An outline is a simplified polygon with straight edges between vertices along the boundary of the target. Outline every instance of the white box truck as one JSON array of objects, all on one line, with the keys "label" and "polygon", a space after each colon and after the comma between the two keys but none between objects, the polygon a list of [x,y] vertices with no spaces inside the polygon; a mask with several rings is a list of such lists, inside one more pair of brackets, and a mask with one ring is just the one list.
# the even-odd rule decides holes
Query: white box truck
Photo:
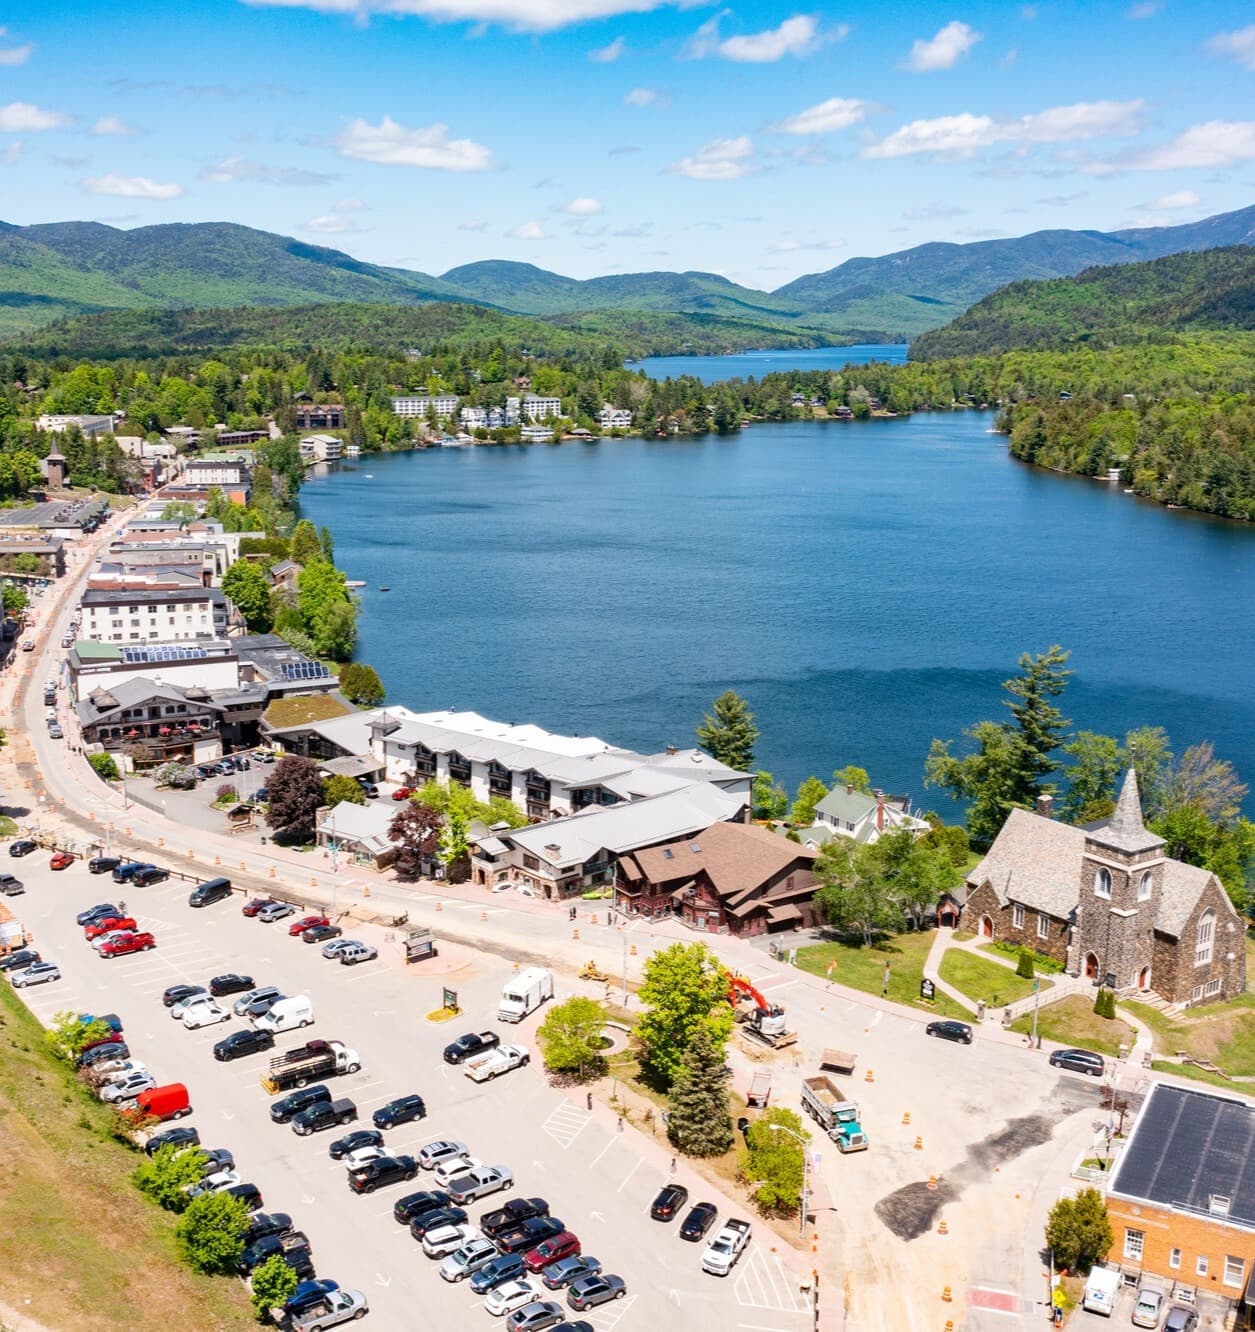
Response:
[{"label": "white box truck", "polygon": [[541,968],[529,968],[507,982],[503,988],[498,1015],[500,1021],[515,1023],[520,1022],[554,994],[553,975],[550,970]]},{"label": "white box truck", "polygon": [[1083,1297],[1082,1305],[1085,1310],[1105,1315],[1109,1317],[1113,1314],[1121,1282],[1120,1273],[1114,1269],[1095,1265],[1088,1276]]},{"label": "white box truck", "polygon": [[314,1020],[312,1001],[306,996],[279,999],[264,1015],[255,1020],[254,1025],[256,1029],[269,1032],[273,1035],[311,1025]]}]

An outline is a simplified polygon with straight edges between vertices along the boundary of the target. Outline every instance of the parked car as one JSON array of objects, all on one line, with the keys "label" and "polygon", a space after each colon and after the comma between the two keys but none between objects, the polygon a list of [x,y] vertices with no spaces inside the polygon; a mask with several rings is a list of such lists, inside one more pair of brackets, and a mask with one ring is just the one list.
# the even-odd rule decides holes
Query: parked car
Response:
[{"label": "parked car", "polygon": [[352,1132],[332,1142],[329,1147],[328,1152],[332,1160],[339,1160],[360,1149],[371,1146],[384,1146],[384,1135],[375,1129],[361,1129]]},{"label": "parked car", "polygon": [[522,1254],[549,1238],[562,1232],[565,1228],[564,1223],[559,1219],[548,1216],[540,1216],[531,1218],[512,1229],[505,1231],[494,1238],[500,1252],[518,1254],[521,1259]]},{"label": "parked car", "polygon": [[157,1085],[157,1080],[153,1075],[145,1070],[131,1070],[116,1081],[109,1082],[101,1089],[100,1099],[106,1102],[114,1102],[132,1099],[140,1092]]},{"label": "parked car", "polygon": [[264,906],[258,911],[256,919],[263,923],[270,923],[295,914],[296,909],[291,903],[276,901]]},{"label": "parked car", "polygon": [[443,1049],[443,1061],[452,1065],[459,1065],[471,1057],[484,1053],[498,1046],[500,1042],[499,1036],[493,1031],[465,1033]]},{"label": "parked car", "polygon": [[151,886],[169,879],[169,870],[155,866],[143,866],[132,875],[132,883],[137,886]]},{"label": "parked car", "polygon": [[380,793],[378,785],[372,781],[368,781],[358,778],[358,782],[368,799],[373,800],[378,798]]},{"label": "parked car", "polygon": [[532,1218],[548,1216],[549,1206],[545,1199],[516,1197],[508,1201],[501,1207],[485,1214],[481,1219],[481,1231],[490,1239],[496,1239],[503,1234],[518,1227]]},{"label": "parked car", "polygon": [[1185,1305],[1174,1305],[1169,1309],[1162,1332],[1197,1332],[1199,1324],[1198,1320],[1199,1316],[1195,1310]]},{"label": "parked car", "polygon": [[475,1228],[467,1223],[444,1225],[432,1228],[423,1237],[421,1243],[424,1254],[430,1259],[443,1258],[459,1249],[465,1243],[475,1238]]},{"label": "parked car", "polygon": [[521,1254],[503,1254],[494,1259],[473,1274],[469,1283],[472,1291],[477,1294],[483,1294],[507,1282],[524,1276],[526,1272]]},{"label": "parked car", "polygon": [[203,1177],[225,1170],[234,1170],[235,1162],[233,1154],[230,1150],[225,1148],[207,1149],[202,1148],[200,1153]]},{"label": "parked car", "polygon": [[133,930],[108,927],[89,941],[90,945],[98,954],[105,944],[114,942],[129,937],[133,934]]},{"label": "parked car", "polygon": [[162,1001],[165,1008],[171,1008],[189,998],[208,993],[203,986],[182,983],[169,986],[163,993]]},{"label": "parked car", "polygon": [[291,1319],[309,1310],[328,1294],[339,1289],[338,1281],[330,1279],[315,1279],[300,1282],[283,1306],[284,1313]]},{"label": "parked car", "polygon": [[125,1041],[115,1039],[95,1045],[90,1049],[80,1052],[74,1061],[79,1069],[89,1069],[115,1059],[126,1059],[130,1057],[129,1048]]},{"label": "parked car", "polygon": [[277,987],[272,985],[253,988],[236,999],[231,1007],[236,1016],[253,1016],[253,1005],[264,1002],[267,1006],[283,996]]},{"label": "parked car", "polygon": [[343,948],[339,949],[335,955],[341,966],[350,966],[378,958],[378,950],[373,946],[357,941],[346,941]]},{"label": "parked car", "polygon": [[246,902],[242,908],[242,915],[250,918],[255,917],[266,907],[275,903],[275,899],[266,897],[267,898],[255,897]]},{"label": "parked car", "polygon": [[431,1170],[448,1160],[466,1156],[467,1148],[463,1142],[455,1140],[437,1140],[422,1147],[418,1154],[420,1169]]},{"label": "parked car", "polygon": [[[259,1187],[249,1181],[233,1185],[222,1191],[242,1201],[249,1211],[256,1211],[264,1206],[264,1200]],[[313,1275],[312,1263],[308,1274]]]},{"label": "parked car", "polygon": [[201,908],[229,897],[232,892],[232,885],[230,880],[225,878],[214,878],[200,884],[189,894],[188,905],[193,908]]},{"label": "parked car", "polygon": [[1138,1290],[1137,1299],[1131,1317],[1132,1326],[1154,1329],[1158,1328],[1162,1317],[1166,1298],[1164,1291],[1148,1287]]},{"label": "parked car", "polygon": [[580,1253],[581,1245],[578,1237],[573,1231],[565,1230],[545,1240],[524,1255],[525,1264],[530,1272],[538,1273],[552,1262]]},{"label": "parked car", "polygon": [[253,977],[238,973],[225,973],[214,977],[210,982],[208,988],[210,994],[217,998],[252,990],[256,984]]},{"label": "parked car", "polygon": [[688,1191],[686,1187],[676,1184],[665,1184],[659,1192],[650,1208],[650,1216],[657,1221],[668,1222],[675,1220],[688,1198]]},{"label": "parked car", "polygon": [[305,930],[318,926],[330,924],[329,918],[321,915],[307,915],[295,921],[289,926],[288,931],[290,937],[295,937],[303,934]]},{"label": "parked car", "polygon": [[184,1192],[193,1199],[197,1197],[212,1193],[221,1192],[242,1182],[241,1176],[235,1171],[231,1169],[222,1169],[205,1176],[198,1182],[185,1187]]},{"label": "parked car", "polygon": [[351,1190],[356,1193],[372,1193],[378,1188],[415,1178],[418,1168],[414,1158],[406,1155],[397,1155],[376,1160],[350,1173],[348,1182]]},{"label": "parked car", "polygon": [[452,1193],[451,1182],[471,1170],[482,1166],[483,1162],[472,1156],[450,1157],[432,1170],[432,1179],[442,1188],[449,1188]]},{"label": "parked car", "polygon": [[0,892],[7,896],[21,895],[25,892],[24,883],[11,874],[0,874]]},{"label": "parked car", "polygon": [[110,940],[103,944],[98,951],[101,957],[112,958],[133,953],[148,951],[156,947],[155,937],[149,932],[130,933],[123,937]]},{"label": "parked car", "polygon": [[460,1225],[469,1220],[465,1209],[450,1204],[443,1207],[430,1208],[413,1216],[408,1224],[412,1238],[420,1241],[432,1230],[451,1225]]},{"label": "parked car", "polygon": [[40,953],[36,949],[24,948],[16,951],[1,959],[0,960],[0,972],[7,972],[20,969],[42,960]]},{"label": "parked car", "polygon": [[399,802],[408,799],[415,793],[414,788],[406,786],[402,786],[393,791],[392,795],[392,799]]},{"label": "parked car", "polygon": [[625,1282],[616,1275],[600,1273],[578,1279],[568,1288],[567,1302],[574,1311],[582,1312],[612,1300],[622,1299],[626,1294]]},{"label": "parked car", "polygon": [[246,1248],[268,1236],[289,1233],[293,1230],[292,1216],[279,1212],[269,1213],[257,1212],[251,1217],[244,1238]]},{"label": "parked car", "polygon": [[51,856],[49,864],[49,868],[54,871],[60,871],[65,869],[75,863],[75,857],[71,853],[64,851],[57,851]]},{"label": "parked car", "polygon": [[38,844],[31,838],[18,838],[9,844],[8,853],[11,857],[22,857],[31,853],[38,849]]},{"label": "parked car", "polygon": [[342,938],[333,938],[322,947],[321,954],[324,958],[332,959],[336,957],[346,948],[352,946],[354,941]]},{"label": "parked car", "polygon": [[180,1148],[199,1145],[200,1139],[197,1129],[191,1126],[176,1126],[153,1134],[144,1144],[146,1155],[153,1156],[162,1145]]},{"label": "parked car", "polygon": [[1105,1069],[1105,1061],[1102,1055],[1080,1049],[1069,1048],[1052,1052],[1049,1057],[1049,1065],[1101,1078]]},{"label": "parked car", "polygon": [[543,1332],[560,1324],[563,1318],[562,1306],[553,1301],[545,1301],[534,1301],[507,1315],[505,1325],[509,1332]]},{"label": "parked car", "polygon": [[95,875],[112,872],[122,863],[119,857],[113,856],[95,856],[88,860],[88,872]]},{"label": "parked car", "polygon": [[428,1213],[448,1208],[452,1203],[447,1192],[436,1190],[424,1190],[402,1196],[394,1205],[393,1215],[398,1224],[408,1226],[416,1219]]},{"label": "parked car", "polygon": [[396,1098],[374,1112],[372,1122],[376,1128],[387,1129],[406,1123],[425,1118],[426,1110],[423,1098],[416,1093]]},{"label": "parked car", "polygon": [[548,1289],[555,1290],[562,1289],[580,1277],[598,1274],[602,1266],[599,1260],[594,1257],[583,1254],[572,1254],[546,1266],[541,1273],[543,1282]]},{"label": "parked car", "polygon": [[285,1124],[299,1111],[321,1100],[333,1100],[329,1088],[323,1084],[316,1085],[298,1089],[272,1102],[270,1108],[270,1116],[273,1123]]},{"label": "parked car", "polygon": [[212,1049],[216,1060],[223,1061],[230,1061],[238,1058],[272,1049],[274,1045],[274,1038],[270,1033],[254,1029],[244,1029],[233,1032],[216,1043]]},{"label": "parked car", "polygon": [[318,944],[341,936],[343,932],[341,927],[333,924],[322,924],[308,928],[302,932],[301,937],[306,944]]},{"label": "parked car", "polygon": [[78,926],[85,926],[98,919],[114,916],[114,917],[126,914],[119,905],[112,903],[100,903],[76,915],[75,919]]},{"label": "parked car", "polygon": [[341,1098],[330,1102],[321,1101],[297,1113],[293,1118],[291,1125],[294,1132],[300,1135],[305,1136],[337,1126],[346,1126],[358,1117],[355,1103],[350,1098]]},{"label": "parked car", "polygon": [[199,1001],[191,1003],[182,1016],[182,1022],[187,1029],[194,1030],[228,1021],[231,1017],[231,1011],[210,998],[198,997]]},{"label": "parked car", "polygon": [[108,917],[94,922],[84,927],[84,935],[87,940],[91,941],[113,932],[135,932],[138,928],[137,922],[134,918],[125,916]]},{"label": "parked car", "polygon": [[933,1036],[954,1042],[971,1045],[973,1038],[972,1028],[967,1024],[959,1021],[946,1019],[935,1021],[928,1024],[925,1029],[926,1035]]},{"label": "parked car", "polygon": [[115,883],[128,883],[140,869],[147,867],[146,862],[130,861],[124,861],[114,868],[112,872],[112,878]]},{"label": "parked car", "polygon": [[481,1237],[469,1238],[464,1244],[444,1259],[438,1270],[441,1278],[450,1283],[457,1283],[469,1277],[494,1260],[498,1255],[494,1244],[490,1241]]},{"label": "parked car", "polygon": [[520,1278],[514,1278],[504,1282],[490,1290],[485,1299],[485,1306],[489,1313],[499,1316],[504,1316],[535,1301],[538,1291],[529,1282]]},{"label": "parked car", "polygon": [[704,1238],[717,1216],[717,1208],[713,1203],[699,1202],[692,1207],[681,1225],[679,1233],[681,1239],[692,1242],[697,1242]]},{"label": "parked car", "polygon": [[64,738],[64,733],[62,727],[55,721],[48,724],[47,730],[49,738],[59,740]]},{"label": "parked car", "polygon": [[16,989],[61,980],[61,974],[58,966],[54,963],[41,961],[24,968],[9,973],[12,986]]}]

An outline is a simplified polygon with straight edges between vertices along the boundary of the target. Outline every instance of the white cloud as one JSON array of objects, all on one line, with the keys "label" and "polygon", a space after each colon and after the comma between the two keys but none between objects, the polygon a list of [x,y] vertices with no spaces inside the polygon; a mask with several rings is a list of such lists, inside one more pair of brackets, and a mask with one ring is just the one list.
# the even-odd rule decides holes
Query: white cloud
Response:
[{"label": "white cloud", "polygon": [[753,142],[747,135],[734,138],[717,139],[705,145],[692,155],[681,159],[668,168],[669,172],[700,181],[728,181],[741,178],[758,170],[752,161],[754,150]]},{"label": "white cloud", "polygon": [[903,63],[905,68],[918,72],[930,72],[952,68],[983,38],[966,23],[955,20],[942,27],[932,39],[917,39]]},{"label": "white cloud", "polygon": [[334,175],[295,168],[274,166],[238,156],[226,158],[212,166],[203,169],[199,174],[199,179],[212,183],[260,183],[293,186],[322,186],[339,178]]},{"label": "white cloud", "polygon": [[595,49],[589,53],[589,59],[596,63],[614,63],[624,54],[627,48],[626,40],[621,36],[616,38],[606,46]]},{"label": "white cloud", "polygon": [[1189,128],[1170,143],[1137,155],[1128,165],[1141,170],[1164,170],[1231,166],[1255,158],[1255,121],[1239,122],[1212,121]]},{"label": "white cloud", "polygon": [[1125,16],[1128,20],[1138,21],[1150,19],[1162,9],[1162,0],[1138,0],[1138,2],[1131,5]]},{"label": "white cloud", "polygon": [[23,149],[23,144],[21,140],[13,140],[5,148],[0,158],[6,164],[12,164],[16,162],[20,159]]},{"label": "white cloud", "polygon": [[801,242],[792,238],[782,238],[767,245],[768,253],[788,253],[800,251],[830,251],[844,248],[848,243],[844,240],[826,240],[810,242]]},{"label": "white cloud", "polygon": [[875,109],[872,104],[861,100],[833,97],[771,126],[774,131],[798,135],[820,134],[842,130],[861,122],[869,112]]},{"label": "white cloud", "polygon": [[670,104],[670,96],[661,90],[644,87],[637,87],[630,90],[624,97],[624,104],[632,107],[643,108],[653,106],[664,108]]},{"label": "white cloud", "polygon": [[1000,142],[1045,143],[1083,141],[1107,135],[1131,135],[1140,132],[1143,101],[1082,103],[1049,109],[1008,121],[997,121],[990,116],[965,113],[909,122],[876,144],[865,147],[859,155],[865,158],[891,158],[926,153],[962,156]]},{"label": "white cloud", "polygon": [[489,170],[494,166],[491,150],[468,139],[449,139],[447,125],[439,123],[409,130],[385,115],[378,126],[359,118],[352,119],[335,139],[335,146],[343,156],[382,164],[461,172]]},{"label": "white cloud", "polygon": [[[687,45],[684,54],[690,58],[697,59],[714,56],[740,63],[773,63],[787,56],[802,57],[818,49],[824,39],[815,15],[797,15],[784,20],[778,27],[758,33],[721,38],[719,31],[720,22],[729,11],[724,11],[701,26]],[[848,33],[848,27],[840,27],[829,35],[838,41]]]},{"label": "white cloud", "polygon": [[342,234],[358,230],[356,220],[333,213],[316,217],[305,224],[303,230],[327,234]]},{"label": "white cloud", "polygon": [[1198,194],[1190,190],[1182,190],[1161,196],[1148,206],[1151,211],[1166,211],[1186,209],[1191,209],[1199,205],[1201,201]]},{"label": "white cloud", "polygon": [[603,212],[603,205],[599,200],[589,197],[576,197],[564,205],[563,211],[571,215],[585,217],[598,215]]},{"label": "white cloud", "polygon": [[28,42],[15,47],[0,49],[0,66],[13,67],[25,64],[29,59],[35,49],[34,44]]},{"label": "white cloud", "polygon": [[366,209],[366,204],[358,198],[351,197],[340,200],[336,205],[334,209],[338,212],[358,211]]},{"label": "white cloud", "polygon": [[61,112],[49,110],[24,102],[14,102],[0,108],[0,132],[19,133],[52,130],[67,127],[72,123],[71,117]]},{"label": "white cloud", "polygon": [[510,27],[532,31],[551,31],[582,22],[632,13],[649,13],[665,6],[669,0],[245,0],[249,4],[268,7],[304,8],[326,13],[350,15],[364,22],[372,13],[419,16],[443,22],[499,23]]},{"label": "white cloud", "polygon": [[930,204],[910,208],[903,212],[901,216],[905,220],[913,221],[932,220],[945,220],[968,214],[968,210],[956,205],[946,204],[942,202],[935,202]]},{"label": "white cloud", "polygon": [[108,174],[102,177],[86,178],[81,184],[91,194],[157,200],[166,200],[180,197],[183,193],[183,187],[176,183],[158,183],[144,176],[126,177],[116,174]]},{"label": "white cloud", "polygon": [[90,132],[95,135],[106,136],[134,136],[140,134],[141,130],[128,124],[120,117],[116,115],[107,115],[99,118],[92,127]]},{"label": "white cloud", "polygon": [[545,235],[543,228],[539,222],[532,220],[517,226],[510,231],[509,235],[517,239],[529,240],[542,239]]},{"label": "white cloud", "polygon": [[1206,43],[1204,48],[1210,55],[1232,59],[1245,68],[1255,71],[1255,23],[1244,28],[1230,32],[1217,34]]}]

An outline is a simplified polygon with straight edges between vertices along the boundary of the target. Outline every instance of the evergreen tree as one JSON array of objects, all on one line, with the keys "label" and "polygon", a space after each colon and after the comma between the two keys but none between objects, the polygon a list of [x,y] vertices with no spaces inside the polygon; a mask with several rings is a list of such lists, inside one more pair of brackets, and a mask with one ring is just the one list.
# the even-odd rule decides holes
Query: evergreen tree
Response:
[{"label": "evergreen tree", "polygon": [[669,1096],[668,1138],[677,1149],[689,1156],[704,1157],[721,1155],[729,1149],[735,1139],[729,1108],[728,1078],[721,1052],[716,1050],[708,1027],[702,1026],[697,1029],[684,1055],[682,1064]]},{"label": "evergreen tree", "polygon": [[352,702],[362,707],[377,707],[384,701],[385,695],[384,687],[375,669],[366,663],[349,663],[341,670],[339,678],[341,692]]},{"label": "evergreen tree", "polygon": [[747,772],[753,769],[754,748],[760,734],[746,700],[731,690],[727,690],[715,700],[711,713],[706,713],[695,731],[700,745],[717,760],[738,771]]},{"label": "evergreen tree", "polygon": [[1052,1251],[1054,1266],[1072,1271],[1086,1272],[1111,1249],[1113,1233],[1101,1193],[1096,1188],[1085,1188],[1072,1197],[1060,1199],[1050,1210],[1045,1231],[1046,1246]]},{"label": "evergreen tree", "polygon": [[302,520],[297,523],[292,535],[291,544],[291,557],[297,564],[306,565],[312,559],[324,558],[322,546],[315,525],[308,520]]}]

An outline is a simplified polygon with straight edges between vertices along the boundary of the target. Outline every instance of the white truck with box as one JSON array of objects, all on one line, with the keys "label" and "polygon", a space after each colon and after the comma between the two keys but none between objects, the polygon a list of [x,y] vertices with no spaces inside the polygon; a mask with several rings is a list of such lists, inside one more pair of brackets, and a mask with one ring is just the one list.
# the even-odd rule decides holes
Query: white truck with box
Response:
[{"label": "white truck with box", "polygon": [[465,1075],[477,1083],[491,1080],[516,1068],[525,1066],[529,1063],[530,1055],[528,1049],[520,1045],[509,1044],[500,1046],[467,1062],[464,1068]]},{"label": "white truck with box", "polygon": [[1096,1266],[1091,1269],[1086,1282],[1082,1303],[1083,1309],[1110,1317],[1114,1311],[1121,1284],[1121,1276],[1118,1270],[1102,1266]]},{"label": "white truck with box", "polygon": [[499,1020],[514,1023],[520,1022],[547,1000],[552,999],[554,992],[553,974],[550,970],[542,968],[529,968],[507,982],[503,988],[498,1013]]}]

